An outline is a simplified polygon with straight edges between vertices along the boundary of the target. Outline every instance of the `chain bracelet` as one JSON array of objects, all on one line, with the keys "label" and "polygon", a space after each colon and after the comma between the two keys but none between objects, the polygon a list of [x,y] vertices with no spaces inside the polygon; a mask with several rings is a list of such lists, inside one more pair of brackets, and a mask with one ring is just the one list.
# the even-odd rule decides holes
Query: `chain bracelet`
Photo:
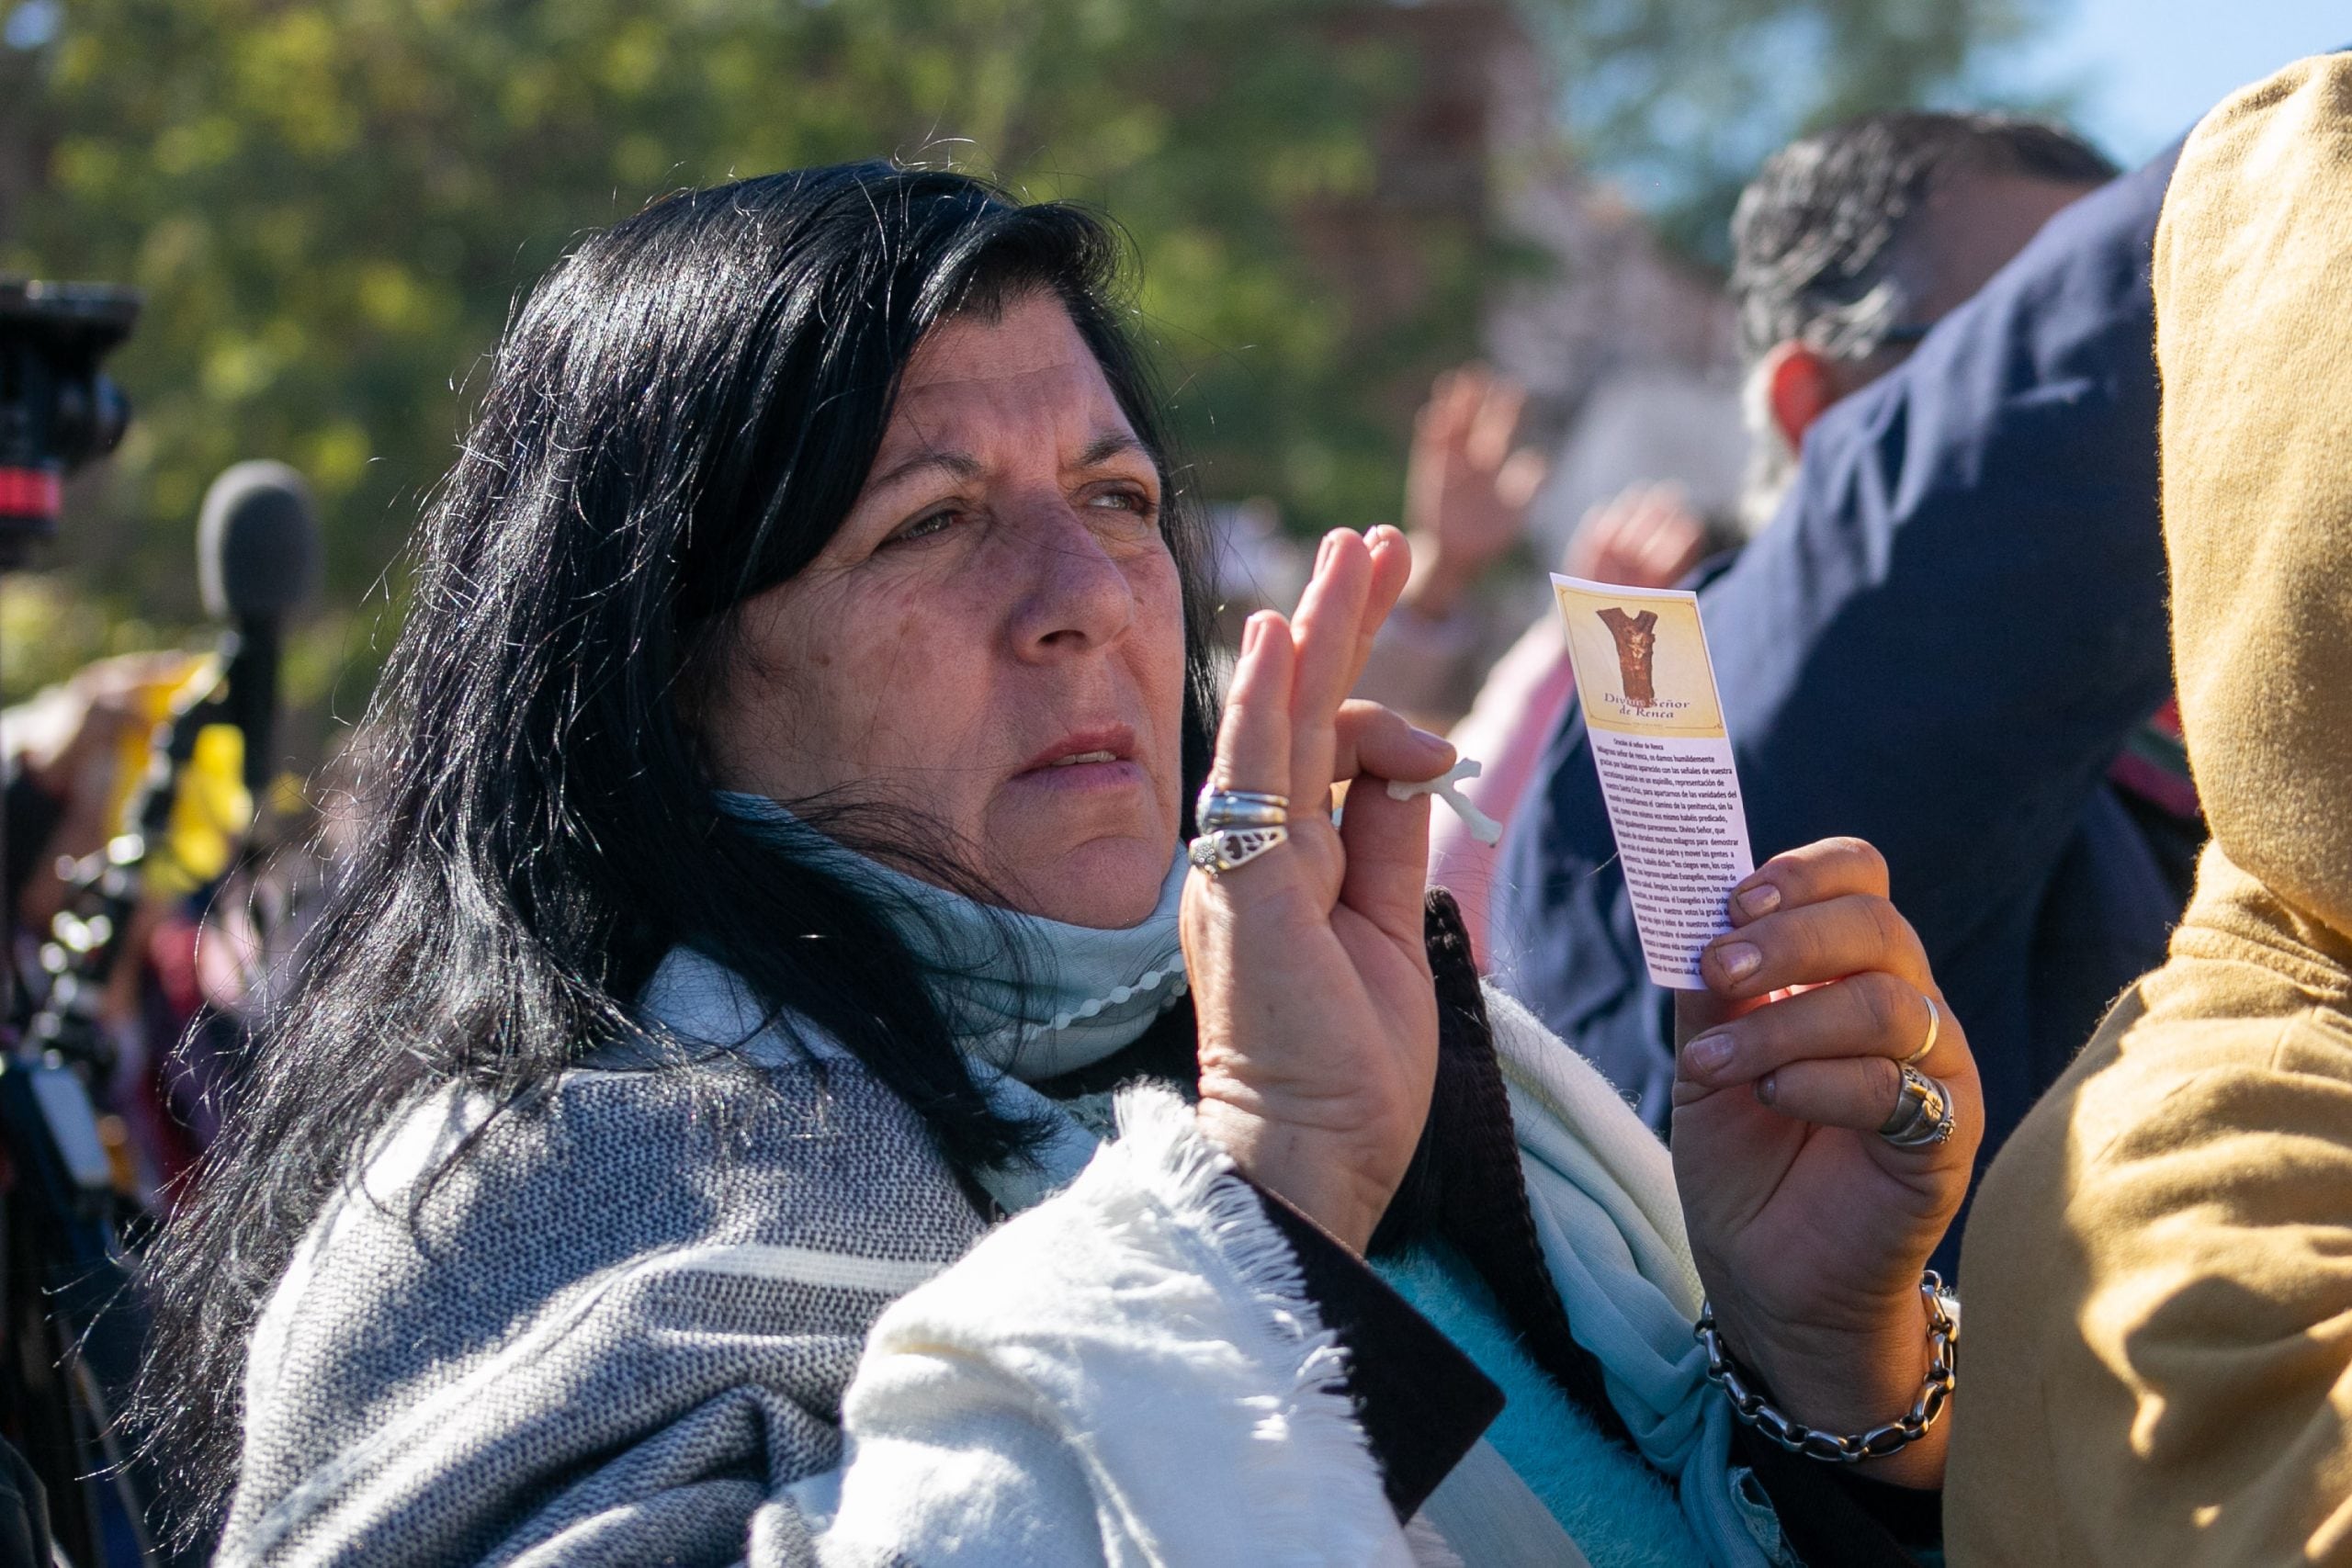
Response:
[{"label": "chain bracelet", "polygon": [[1955,1353],[1960,1326],[1935,1270],[1923,1272],[1920,1291],[1929,1322],[1930,1364],[1917,1395],[1905,1416],[1859,1434],[1838,1435],[1813,1429],[1776,1408],[1750,1385],[1748,1373],[1725,1351],[1709,1303],[1703,1303],[1693,1334],[1706,1353],[1708,1380],[1723,1389],[1736,1417],[1783,1450],[1826,1462],[1847,1463],[1890,1455],[1920,1439],[1944,1412],[1956,1383]]}]

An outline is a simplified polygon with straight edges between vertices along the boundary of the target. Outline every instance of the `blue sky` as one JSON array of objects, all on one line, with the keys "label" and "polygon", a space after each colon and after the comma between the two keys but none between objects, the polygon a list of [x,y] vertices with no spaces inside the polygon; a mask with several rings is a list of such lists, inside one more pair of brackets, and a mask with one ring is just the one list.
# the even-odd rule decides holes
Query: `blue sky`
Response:
[{"label": "blue sky", "polygon": [[2265,76],[2293,59],[2352,43],[2352,6],[2342,0],[2062,0],[2054,23],[2031,45],[1985,62],[1987,83],[2007,93],[2030,93],[2071,85],[2077,89],[2075,119],[2103,148],[2128,164],[2152,154],[2238,86]]}]

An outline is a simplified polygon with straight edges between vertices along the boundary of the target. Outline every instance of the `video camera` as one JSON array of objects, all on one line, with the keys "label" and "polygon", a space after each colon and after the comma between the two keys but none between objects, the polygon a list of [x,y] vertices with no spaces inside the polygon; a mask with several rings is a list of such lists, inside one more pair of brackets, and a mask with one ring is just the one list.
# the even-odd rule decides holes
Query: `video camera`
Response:
[{"label": "video camera", "polygon": [[[0,908],[0,1431],[21,1450],[48,1497],[57,1546],[71,1562],[167,1568],[202,1559],[202,1542],[157,1537],[158,1456],[130,1450],[117,1414],[134,1378],[146,1325],[145,1303],[131,1282],[137,1252],[153,1228],[121,1118],[106,1114],[119,1090],[116,1028],[106,1017],[117,964],[141,961],[130,938],[158,868],[193,874],[176,845],[175,804],[206,732],[231,727],[241,739],[244,787],[258,806],[278,766],[272,742],[281,629],[315,585],[321,551],[310,492],[300,473],[279,462],[233,464],[206,491],[196,540],[198,587],[207,613],[224,626],[218,650],[177,684],[151,728],[145,767],[117,808],[122,820],[96,852],[58,863],[65,897],[43,933],[11,931],[17,908]],[[0,574],[17,570],[60,527],[65,477],[119,445],[130,419],[128,401],[100,367],[137,321],[140,297],[119,286],[0,280]],[[231,868],[255,863],[261,839],[251,822],[225,832]]]},{"label": "video camera", "polygon": [[[25,1018],[15,981],[14,908],[0,913],[0,1337],[8,1350],[0,1371],[0,1426],[22,1450],[49,1500],[57,1547],[76,1562],[168,1564],[173,1554],[153,1540],[147,1525],[155,1492],[153,1474],[123,1448],[114,1412],[136,1368],[145,1317],[130,1282],[127,1228],[141,1218],[119,1192],[91,1096],[105,1077],[75,1008],[74,964],[59,963],[44,1006]],[[129,423],[129,402],[99,366],[129,335],[140,311],[138,294],[117,286],[0,279],[0,573],[16,570],[59,529],[66,476],[118,446]],[[96,891],[102,913],[72,923],[93,935],[91,960],[110,959],[130,909],[135,867],[117,868]],[[42,943],[44,968],[58,942]]]},{"label": "video camera", "polygon": [[117,446],[129,423],[129,401],[99,367],[102,358],[127,338],[138,316],[141,298],[132,290],[107,284],[62,284],[0,278],[0,572],[21,568],[34,545],[55,536],[65,475]]}]

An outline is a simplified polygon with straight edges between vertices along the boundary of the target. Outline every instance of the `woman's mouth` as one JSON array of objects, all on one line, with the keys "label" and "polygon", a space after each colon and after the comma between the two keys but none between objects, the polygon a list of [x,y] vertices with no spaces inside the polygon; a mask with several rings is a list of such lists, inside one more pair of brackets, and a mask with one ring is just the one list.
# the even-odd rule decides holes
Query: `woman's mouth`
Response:
[{"label": "woman's mouth", "polygon": [[1122,725],[1104,725],[1069,730],[1033,757],[1015,777],[1020,782],[1067,790],[1085,790],[1128,787],[1144,782],[1144,770],[1134,759],[1137,742],[1131,728]]}]

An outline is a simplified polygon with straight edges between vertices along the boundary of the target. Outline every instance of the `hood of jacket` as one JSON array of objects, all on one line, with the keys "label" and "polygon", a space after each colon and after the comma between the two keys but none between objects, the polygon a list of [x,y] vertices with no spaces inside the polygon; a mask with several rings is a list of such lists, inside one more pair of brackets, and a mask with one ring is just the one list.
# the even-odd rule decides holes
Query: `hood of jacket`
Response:
[{"label": "hood of jacket", "polygon": [[2352,57],[2308,60],[2233,97],[2199,126],[2181,155],[2156,238],[2154,272],[2162,398],[2163,506],[2172,582],[2176,671],[2186,739],[2222,864],[2207,862],[2193,919],[2222,903],[2233,925],[2252,918],[2272,938],[2339,968],[2352,954]]},{"label": "hood of jacket", "polygon": [[2136,985],[1993,1162],[1970,1219],[1962,1269],[1971,1343],[1966,1405],[1952,1433],[1944,1513],[1951,1562],[2125,1564],[2344,1562],[2352,1536],[2352,1434],[2342,1397],[2352,1379],[2352,58],[2307,60],[2232,97],[2199,124],[2178,160],[2154,254],[2162,413],[2164,508],[2172,580],[2176,674],[2191,761],[2215,838],[2167,963]]}]

